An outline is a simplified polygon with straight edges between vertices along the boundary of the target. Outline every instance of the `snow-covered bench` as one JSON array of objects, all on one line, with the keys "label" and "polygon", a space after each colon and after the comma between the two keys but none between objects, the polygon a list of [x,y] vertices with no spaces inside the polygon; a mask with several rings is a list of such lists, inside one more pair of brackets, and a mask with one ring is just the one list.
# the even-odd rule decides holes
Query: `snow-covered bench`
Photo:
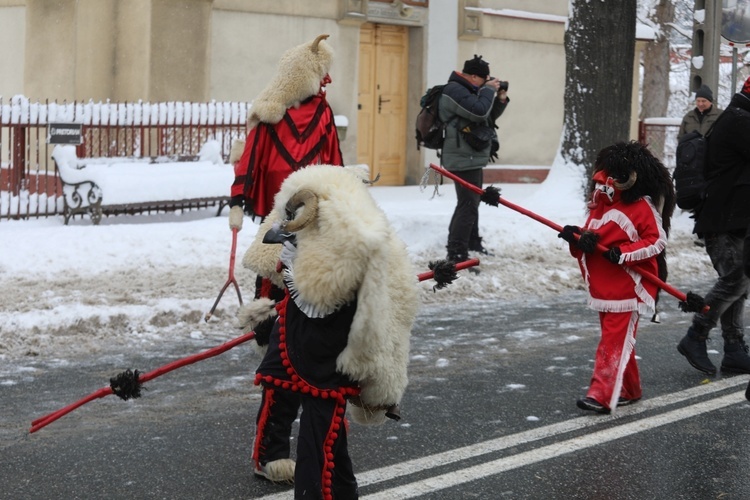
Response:
[{"label": "snow-covered bench", "polygon": [[173,162],[160,158],[77,158],[74,146],[56,146],[52,154],[62,182],[64,222],[66,226],[74,214],[88,213],[94,224],[98,224],[103,214],[132,213],[218,206],[217,217],[229,201],[230,188],[234,178],[233,166],[222,163],[218,142],[210,141],[203,146],[198,161],[183,161]]}]

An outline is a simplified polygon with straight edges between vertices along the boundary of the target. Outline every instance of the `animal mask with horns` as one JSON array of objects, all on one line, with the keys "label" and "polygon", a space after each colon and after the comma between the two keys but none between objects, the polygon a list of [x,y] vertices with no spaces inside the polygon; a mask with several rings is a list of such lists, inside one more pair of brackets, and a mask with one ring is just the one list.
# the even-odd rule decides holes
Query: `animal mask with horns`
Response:
[{"label": "animal mask with horns", "polygon": [[260,122],[275,124],[282,119],[287,109],[291,107],[298,107],[301,102],[310,97],[322,92],[321,88],[331,81],[329,73],[333,60],[333,48],[324,40],[330,36],[322,33],[312,41],[301,44],[288,50],[284,53],[279,61],[276,75],[260,94],[254,99],[248,118],[248,130],[254,127]]}]

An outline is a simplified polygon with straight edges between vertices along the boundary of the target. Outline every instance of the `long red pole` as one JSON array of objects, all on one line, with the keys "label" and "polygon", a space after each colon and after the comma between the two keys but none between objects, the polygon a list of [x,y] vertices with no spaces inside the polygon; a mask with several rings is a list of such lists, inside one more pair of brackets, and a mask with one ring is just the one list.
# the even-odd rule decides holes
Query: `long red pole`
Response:
[{"label": "long red pole", "polygon": [[[138,375],[138,383],[144,383],[174,370],[221,354],[255,337],[254,332],[249,332],[225,343],[197,354],[174,361],[147,373]],[[107,386],[99,389],[78,401],[33,421],[29,432],[33,433],[87,403],[114,393],[111,387]],[[479,259],[471,259],[455,264],[456,271],[479,265]],[[434,278],[434,270],[417,275],[419,282]],[[234,255],[236,239],[233,243],[232,255]],[[233,267],[233,261],[230,267],[230,278],[233,278],[231,271]],[[236,238],[236,229],[234,234]]]},{"label": "long red pole", "polygon": [[[662,280],[636,263],[627,265],[636,271],[646,280],[664,290],[684,303],[688,300],[687,295]],[[548,226],[559,232],[563,230],[562,226],[522,207],[510,202],[500,195],[498,198],[499,203]],[[460,184],[464,187],[480,195],[484,194],[484,190],[467,182],[449,171],[431,162],[430,168]],[[609,250],[601,244],[597,244],[597,248],[603,252]]]},{"label": "long red pole", "polygon": [[[216,356],[254,338],[255,336],[254,332],[250,332],[225,343],[197,354],[186,357],[175,361],[144,374],[138,376],[139,383],[142,383],[184,366]],[[109,395],[114,393],[111,387],[107,386],[98,390],[86,397],[74,403],[56,411],[33,421],[30,433],[35,432],[43,427],[69,413],[86,403]]]}]

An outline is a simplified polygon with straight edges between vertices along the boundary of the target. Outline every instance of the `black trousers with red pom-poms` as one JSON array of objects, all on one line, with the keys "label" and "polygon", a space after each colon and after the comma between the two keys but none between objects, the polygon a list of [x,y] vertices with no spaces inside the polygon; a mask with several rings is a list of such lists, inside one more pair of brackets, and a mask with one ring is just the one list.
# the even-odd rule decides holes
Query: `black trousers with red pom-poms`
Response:
[{"label": "black trousers with red pom-poms", "polygon": [[304,394],[301,398],[302,407],[295,472],[295,499],[358,499],[358,488],[347,446],[347,432],[345,418],[346,402],[338,398],[325,399]]}]

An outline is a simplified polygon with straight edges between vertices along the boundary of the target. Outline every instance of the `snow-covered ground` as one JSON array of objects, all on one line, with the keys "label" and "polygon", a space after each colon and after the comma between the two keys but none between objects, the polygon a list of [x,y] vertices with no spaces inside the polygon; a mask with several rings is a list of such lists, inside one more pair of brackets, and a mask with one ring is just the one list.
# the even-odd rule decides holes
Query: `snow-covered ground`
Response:
[{"label": "snow-covered ground", "polygon": [[[0,222],[0,333],[0,360],[17,360],[36,356],[48,359],[101,354],[130,349],[157,350],[176,338],[197,337],[220,343],[241,334],[234,324],[238,301],[232,286],[226,291],[210,323],[202,321],[227,279],[231,236],[227,222],[227,209],[221,217],[213,217],[213,210],[178,214],[106,217],[98,227],[80,218],[63,227],[62,218]],[[429,282],[422,283],[424,304],[477,300],[534,301],[584,288],[577,265],[553,230],[506,207],[480,207],[480,228],[486,244],[496,256],[483,257],[479,276],[463,271],[459,280],[448,288],[434,293]],[[371,188],[372,193],[410,249],[415,274],[426,271],[428,262],[444,257],[448,223],[456,202],[452,184],[440,187],[440,196],[433,196],[432,185],[423,190],[416,186]],[[508,184],[499,186],[506,199],[559,224],[580,224],[585,220],[584,205],[577,190],[575,175],[566,175],[560,169],[543,184]],[[686,292],[690,284],[703,295],[716,276],[703,249],[694,244],[691,219],[678,209],[673,220],[668,252],[670,283]],[[692,97],[686,89],[689,78],[689,66],[682,62],[673,64],[670,79],[671,96],[668,116],[679,117],[692,108]],[[252,298],[254,277],[238,264],[258,227],[248,219],[239,235],[236,273],[246,302]],[[731,96],[726,84],[731,67],[723,63],[721,89],[714,89],[718,105],[725,107]]]},{"label": "snow-covered ground", "polygon": [[[30,356],[48,359],[98,355],[130,349],[155,350],[181,337],[206,338],[218,344],[242,334],[235,326],[238,299],[232,287],[227,289],[213,318],[206,324],[203,319],[227,279],[231,241],[226,212],[218,218],[211,210],[180,214],[104,218],[100,226],[93,226],[87,218],[76,219],[64,227],[61,217],[37,220],[0,222],[0,352],[0,360],[20,360]],[[480,275],[461,271],[461,278],[448,288],[433,293],[430,282],[422,282],[424,304],[480,300],[526,301],[540,300],[584,288],[577,265],[555,231],[508,208],[481,205],[480,226],[487,247],[497,255],[482,258]],[[416,274],[427,270],[428,261],[444,258],[448,224],[455,204],[453,185],[444,185],[435,197],[431,186],[422,191],[418,186],[371,188],[371,192],[409,248]],[[584,205],[571,179],[557,177],[542,184],[500,184],[504,198],[559,224],[580,224],[585,220]],[[691,218],[677,210],[669,243],[670,283],[681,289],[688,284],[710,284],[715,276],[704,250],[694,244]],[[252,298],[254,277],[238,263],[258,228],[248,217],[239,235],[236,273],[246,302]]]}]

